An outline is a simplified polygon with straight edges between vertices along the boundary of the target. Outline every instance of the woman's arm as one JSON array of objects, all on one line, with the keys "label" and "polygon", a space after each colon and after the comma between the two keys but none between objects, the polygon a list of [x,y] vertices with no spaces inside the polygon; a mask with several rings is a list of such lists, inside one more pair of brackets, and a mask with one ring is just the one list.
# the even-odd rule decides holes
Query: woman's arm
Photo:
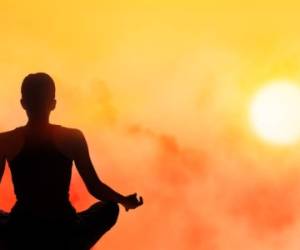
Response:
[{"label": "woman's arm", "polygon": [[4,135],[2,134],[0,134],[0,184],[4,173],[6,160],[5,152],[5,148],[4,137],[3,139]]},{"label": "woman's arm", "polygon": [[74,130],[73,156],[77,168],[79,173],[83,180],[90,194],[96,198],[103,201],[110,201],[122,204],[126,209],[126,210],[133,209],[143,204],[142,198],[139,200],[135,194],[127,196],[123,196],[101,181],[98,176],[96,172],[90,157],[87,143],[84,136],[82,132],[78,130]]}]

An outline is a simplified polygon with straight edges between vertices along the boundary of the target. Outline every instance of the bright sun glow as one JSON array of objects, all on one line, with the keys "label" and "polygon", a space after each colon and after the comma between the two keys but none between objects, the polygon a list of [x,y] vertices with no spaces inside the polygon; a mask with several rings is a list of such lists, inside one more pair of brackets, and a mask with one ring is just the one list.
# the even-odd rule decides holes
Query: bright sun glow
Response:
[{"label": "bright sun glow", "polygon": [[274,81],[269,83],[256,94],[252,101],[250,113],[250,119],[256,133],[264,139],[275,144],[291,144],[296,142],[300,137],[300,87],[295,83],[288,81]]}]

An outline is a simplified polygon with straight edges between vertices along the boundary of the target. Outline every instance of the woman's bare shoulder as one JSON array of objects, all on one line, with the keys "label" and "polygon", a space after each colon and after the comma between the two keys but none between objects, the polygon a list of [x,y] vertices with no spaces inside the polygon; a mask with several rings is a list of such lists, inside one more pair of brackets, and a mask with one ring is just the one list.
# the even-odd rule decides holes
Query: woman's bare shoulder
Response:
[{"label": "woman's bare shoulder", "polygon": [[77,128],[73,128],[60,125],[55,125],[54,123],[54,125],[56,128],[57,134],[65,139],[71,140],[75,140],[79,138],[77,137],[83,134],[81,130]]},{"label": "woman's bare shoulder", "polygon": [[8,156],[14,153],[14,151],[18,149],[23,142],[23,128],[25,127],[18,127],[16,128],[11,130],[0,132],[0,149],[1,153],[6,155],[7,156]]},{"label": "woman's bare shoulder", "polygon": [[75,128],[72,128],[59,125],[56,125],[55,134],[55,138],[56,144],[60,150],[62,152],[70,158],[74,159],[74,151],[75,153],[78,146],[83,137],[81,137],[82,133],[79,129]]}]

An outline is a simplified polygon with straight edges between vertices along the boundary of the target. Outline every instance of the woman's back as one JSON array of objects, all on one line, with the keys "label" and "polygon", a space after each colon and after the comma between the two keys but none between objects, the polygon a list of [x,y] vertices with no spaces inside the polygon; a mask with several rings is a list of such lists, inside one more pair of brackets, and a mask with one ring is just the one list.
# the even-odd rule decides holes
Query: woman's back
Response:
[{"label": "woman's back", "polygon": [[57,141],[55,137],[58,133],[61,127],[57,125],[50,125],[40,133],[33,133],[28,127],[21,127],[16,129],[19,134],[19,139],[23,138],[23,142],[20,149],[13,158],[8,160],[12,176],[17,202],[12,212],[21,213],[31,213],[37,216],[52,218],[55,217],[65,217],[69,214],[75,214],[75,211],[72,207],[69,201],[69,188],[73,161],[61,152],[56,145]]},{"label": "woman's back", "polygon": [[[27,126],[17,128],[10,132],[7,140],[9,147],[7,159],[11,172],[15,195],[17,200],[8,217],[5,229],[5,236],[9,245],[6,249],[27,249],[26,247],[33,249],[70,249],[72,229],[77,219],[76,211],[71,204],[69,200],[69,190],[73,160],[64,153],[61,144],[63,132],[65,129],[60,126],[51,124],[40,130],[32,129]],[[64,140],[69,140],[65,136]]]}]

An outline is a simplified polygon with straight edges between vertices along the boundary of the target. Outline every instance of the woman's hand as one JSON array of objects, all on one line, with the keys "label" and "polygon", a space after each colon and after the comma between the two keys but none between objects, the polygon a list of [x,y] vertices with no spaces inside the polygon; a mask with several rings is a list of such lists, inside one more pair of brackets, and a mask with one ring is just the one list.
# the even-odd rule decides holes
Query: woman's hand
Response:
[{"label": "woman's hand", "polygon": [[126,211],[131,210],[129,209],[134,209],[143,204],[143,198],[141,197],[138,198],[137,195],[137,193],[135,193],[124,197],[121,203],[121,205],[123,205]]}]

